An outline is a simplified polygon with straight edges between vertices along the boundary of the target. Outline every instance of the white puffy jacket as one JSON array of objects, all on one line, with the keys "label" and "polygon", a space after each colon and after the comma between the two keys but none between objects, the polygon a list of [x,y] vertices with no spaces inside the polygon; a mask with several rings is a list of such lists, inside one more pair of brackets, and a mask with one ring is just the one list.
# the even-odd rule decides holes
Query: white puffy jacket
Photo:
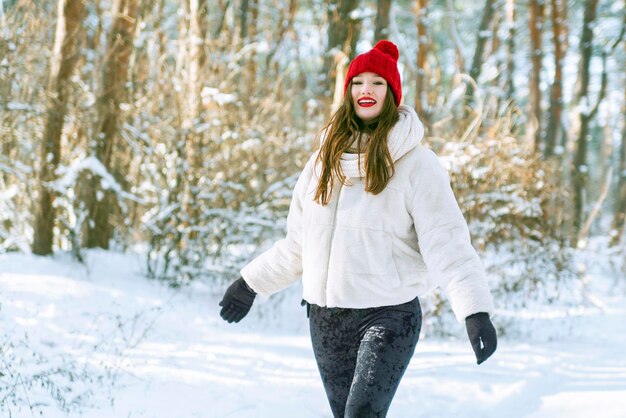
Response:
[{"label": "white puffy jacket", "polygon": [[317,152],[309,159],[295,186],[287,220],[287,235],[243,268],[240,273],[251,288],[261,295],[269,295],[287,287],[301,277],[303,282],[303,298],[310,303],[328,307],[363,308],[400,304],[422,295],[439,285],[446,287],[454,313],[459,321],[476,312],[493,313],[494,307],[481,262],[471,244],[468,228],[451,189],[448,175],[433,152],[420,144],[424,132],[422,125],[413,109],[407,106],[399,106],[400,119],[388,136],[388,146],[395,165],[395,173],[383,191],[377,195],[365,192],[364,163],[359,166],[356,154],[344,154],[341,164],[344,173],[352,184],[348,186],[336,183],[329,205],[322,206],[313,201],[320,170],[319,164],[314,168]]}]

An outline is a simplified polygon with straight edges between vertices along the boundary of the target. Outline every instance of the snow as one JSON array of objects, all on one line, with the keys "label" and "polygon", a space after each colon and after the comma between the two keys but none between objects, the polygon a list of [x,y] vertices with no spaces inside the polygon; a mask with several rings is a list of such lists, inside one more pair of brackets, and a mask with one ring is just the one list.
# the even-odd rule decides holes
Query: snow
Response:
[{"label": "snow", "polygon": [[[33,108],[31,105],[23,103],[13,102],[9,102],[7,105],[7,109],[13,111],[28,110],[32,110]],[[4,59],[3,62],[4,64]]]},{"label": "snow", "polygon": [[223,93],[218,90],[218,89],[204,86],[201,92],[202,101],[204,105],[208,105],[209,103],[214,102],[221,106],[228,104],[235,103],[237,99],[237,96],[233,94]]},{"label": "snow", "polygon": [[496,79],[500,73],[500,72],[497,66],[497,62],[485,61],[481,67],[481,71],[478,82],[481,84],[485,84]]},{"label": "snow", "polygon": [[[369,8],[363,7],[361,7],[354,10],[349,13],[349,18],[353,21],[357,21],[366,19],[374,16],[375,14],[373,10]],[[370,47],[365,50],[371,49],[371,45]]]},{"label": "snow", "polygon": [[[68,167],[60,166],[57,170],[57,174],[61,177],[52,183],[52,187],[60,193],[64,193],[72,188],[77,183],[80,172],[84,170],[90,171],[95,175],[100,176],[100,185],[105,190],[111,190],[122,197],[140,203],[145,202],[139,197],[124,191],[120,185],[99,160],[95,156],[90,156],[85,158],[76,158]],[[97,191],[97,200],[101,200],[103,197],[102,191]]]},{"label": "snow", "polygon": [[[82,416],[92,418],[127,417],[331,417],[312,353],[304,310],[300,305],[298,284],[273,298],[259,298],[248,317],[238,324],[227,324],[219,318],[217,305],[225,285],[200,280],[180,289],[172,289],[161,282],[145,279],[142,274],[145,263],[142,255],[90,250],[85,251],[85,264],[79,264],[63,253],[50,258],[14,253],[0,255],[0,346],[4,352],[0,370],[0,399],[16,400],[0,402],[1,416],[25,417],[42,416],[49,418]],[[555,305],[542,312],[517,312],[501,308],[493,322],[502,325],[507,317],[517,316],[528,322],[527,332],[500,339],[496,355],[478,367],[462,328],[451,330],[455,338],[436,337],[422,333],[417,349],[390,409],[388,417],[491,417],[495,418],[586,417],[626,417],[626,336],[622,330],[626,313],[626,294],[621,277],[607,269],[608,262],[599,261],[596,254],[588,252],[586,284],[600,307],[588,306],[566,311]],[[42,384],[29,385],[28,378],[38,377]],[[20,373],[24,384],[15,384]]]}]

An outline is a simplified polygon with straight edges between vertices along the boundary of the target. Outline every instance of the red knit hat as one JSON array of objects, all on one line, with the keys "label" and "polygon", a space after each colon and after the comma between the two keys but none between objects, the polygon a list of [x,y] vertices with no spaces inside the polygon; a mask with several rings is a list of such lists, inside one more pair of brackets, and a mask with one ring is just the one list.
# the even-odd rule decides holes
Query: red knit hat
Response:
[{"label": "red knit hat", "polygon": [[395,103],[399,106],[402,96],[402,92],[400,76],[397,66],[399,55],[398,49],[396,45],[390,41],[386,40],[381,40],[375,45],[373,49],[356,57],[350,64],[345,80],[344,87],[344,96],[351,80],[360,73],[367,72],[372,72],[377,74],[385,79],[393,92],[395,97]]}]

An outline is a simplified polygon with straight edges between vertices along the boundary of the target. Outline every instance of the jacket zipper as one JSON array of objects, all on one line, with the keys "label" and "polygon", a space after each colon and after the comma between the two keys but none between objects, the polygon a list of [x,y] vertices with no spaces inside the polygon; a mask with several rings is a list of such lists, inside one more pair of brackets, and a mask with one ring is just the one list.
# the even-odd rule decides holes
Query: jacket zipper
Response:
[{"label": "jacket zipper", "polygon": [[342,189],[343,184],[340,181],[339,188],[337,192],[337,199],[334,210],[332,227],[327,260],[327,271],[326,269],[327,274],[325,286],[325,305],[328,306],[328,285],[329,277],[330,259],[332,251],[333,240],[336,227],[336,222],[339,203],[340,196]]}]

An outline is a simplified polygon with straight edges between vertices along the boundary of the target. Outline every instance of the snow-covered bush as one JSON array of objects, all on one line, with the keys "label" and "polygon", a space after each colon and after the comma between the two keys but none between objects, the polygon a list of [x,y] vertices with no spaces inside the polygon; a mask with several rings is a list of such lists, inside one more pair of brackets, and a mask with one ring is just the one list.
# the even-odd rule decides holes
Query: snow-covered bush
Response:
[{"label": "snow-covered bush", "polygon": [[83,261],[81,250],[82,245],[81,241],[82,233],[85,227],[85,223],[88,217],[88,212],[83,195],[90,184],[92,178],[96,178],[100,185],[100,190],[104,191],[99,197],[104,199],[104,193],[109,193],[116,198],[110,200],[116,203],[114,209],[123,215],[128,213],[126,200],[136,200],[135,196],[123,190],[116,180],[106,169],[99,160],[93,157],[78,157],[67,166],[62,166],[57,169],[58,179],[50,185],[50,189],[55,191],[56,197],[54,203],[58,222],[57,247],[70,251],[78,261]]},{"label": "snow-covered bush", "polygon": [[498,277],[496,289],[500,298],[506,297],[508,307],[511,303],[524,305],[526,301],[541,299],[547,303],[559,297],[558,285],[561,281],[577,276],[574,267],[570,261],[570,252],[560,223],[565,215],[557,213],[562,191],[559,187],[557,177],[548,164],[542,161],[520,144],[519,140],[511,136],[491,137],[479,137],[471,143],[448,142],[442,147],[440,154],[449,167],[452,182],[460,205],[468,221],[475,246],[489,256],[485,258],[486,267],[491,274]]},{"label": "snow-covered bush", "polygon": [[[171,194],[176,192],[176,188],[167,189],[165,179],[171,176],[164,175],[159,196],[155,193],[150,199],[158,200],[143,216],[142,223],[149,238],[147,270],[151,276],[164,278],[178,284],[198,276],[217,278],[233,276],[243,264],[263,243],[284,233],[284,222],[290,201],[291,191],[310,151],[307,143],[312,143],[312,137],[284,128],[274,132],[275,126],[271,122],[255,130],[242,126],[226,127],[207,154],[200,181],[192,197],[177,198]],[[178,190],[178,196],[184,196],[184,192]],[[182,201],[189,198],[187,205]]]},{"label": "snow-covered bush", "polygon": [[0,252],[11,251],[29,251],[33,236],[32,223],[32,212],[37,189],[35,164],[39,151],[34,138],[39,138],[43,135],[41,122],[45,109],[45,89],[37,88],[46,84],[46,68],[48,64],[47,49],[42,47],[37,54],[32,53],[33,45],[45,39],[49,40],[54,28],[42,24],[47,11],[22,1],[16,13],[3,14],[0,32]]},{"label": "snow-covered bush", "polygon": [[[267,85],[256,95],[243,98],[235,85],[228,85],[224,90],[206,87],[202,91],[204,110],[187,130],[176,127],[162,126],[142,132],[149,147],[142,147],[144,153],[140,169],[141,182],[134,192],[146,202],[141,209],[140,236],[145,237],[148,255],[146,269],[148,276],[165,279],[176,285],[201,276],[217,279],[232,279],[245,262],[267,243],[284,234],[284,224],[293,188],[300,172],[309,156],[316,131],[304,122],[299,129],[290,122],[294,118],[296,94],[275,91]],[[153,115],[141,113],[137,117],[151,119]],[[293,84],[286,84],[285,89],[294,89]],[[301,115],[315,119],[316,115]]]},{"label": "snow-covered bush", "polygon": [[93,389],[106,381],[105,377],[94,374],[92,370],[76,361],[71,355],[61,355],[53,358],[42,355],[41,347],[34,348],[27,334],[20,337],[13,335],[2,335],[0,345],[0,352],[2,359],[0,366],[0,411],[4,417],[23,416],[38,416],[42,414],[41,410],[53,404],[60,410],[68,414],[78,411],[93,394]]},{"label": "snow-covered bush", "polygon": [[[489,277],[497,307],[511,309],[543,305],[558,302],[570,304],[580,301],[582,295],[576,291],[577,279],[580,275],[573,259],[573,249],[568,245],[567,232],[564,224],[568,216],[564,203],[566,198],[560,175],[549,161],[541,160],[516,130],[512,112],[507,112],[496,117],[478,116],[455,119],[456,122],[434,130],[426,141],[437,153],[450,175],[452,187],[469,226],[473,244],[480,254]],[[452,322],[451,313],[441,294],[436,294],[426,305],[426,311],[434,317],[432,327],[440,332],[446,323]]]},{"label": "snow-covered bush", "polygon": [[2,173],[2,169],[0,167],[0,253],[11,251],[16,251],[29,252],[30,239],[28,238],[32,237],[32,228],[29,222],[30,218],[28,213],[20,209],[24,199],[25,183],[20,184],[16,183],[9,186],[5,183]]}]

